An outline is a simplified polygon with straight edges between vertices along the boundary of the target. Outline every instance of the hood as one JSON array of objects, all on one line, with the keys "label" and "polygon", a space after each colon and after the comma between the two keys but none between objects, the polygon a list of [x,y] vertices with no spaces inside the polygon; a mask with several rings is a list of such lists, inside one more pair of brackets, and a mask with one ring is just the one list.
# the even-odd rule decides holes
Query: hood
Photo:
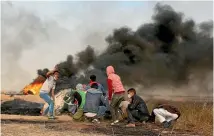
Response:
[{"label": "hood", "polygon": [[96,83],[99,84],[95,81],[90,80],[89,84],[90,86],[94,83]]},{"label": "hood", "polygon": [[106,69],[107,76],[111,75],[109,74],[114,74],[115,72],[113,66],[108,66]]},{"label": "hood", "polygon": [[79,83],[79,84],[76,85],[76,90],[84,90],[83,85]]},{"label": "hood", "polygon": [[94,81],[90,80],[89,83],[90,84]]},{"label": "hood", "polygon": [[98,94],[102,94],[102,92],[97,89],[91,88],[87,90],[87,93]]}]

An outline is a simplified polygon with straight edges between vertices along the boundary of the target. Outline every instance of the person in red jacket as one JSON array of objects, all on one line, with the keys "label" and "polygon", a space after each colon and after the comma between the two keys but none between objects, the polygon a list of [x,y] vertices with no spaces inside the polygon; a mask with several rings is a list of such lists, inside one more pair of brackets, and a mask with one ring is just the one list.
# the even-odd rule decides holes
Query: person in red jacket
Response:
[{"label": "person in red jacket", "polygon": [[119,114],[118,112],[120,103],[124,100],[125,89],[124,88],[120,78],[117,74],[115,74],[114,68],[112,66],[108,66],[106,69],[106,72],[108,77],[107,81],[108,89],[108,98],[110,105],[110,109],[113,121],[111,124],[112,125],[114,125],[118,123],[119,121]]}]

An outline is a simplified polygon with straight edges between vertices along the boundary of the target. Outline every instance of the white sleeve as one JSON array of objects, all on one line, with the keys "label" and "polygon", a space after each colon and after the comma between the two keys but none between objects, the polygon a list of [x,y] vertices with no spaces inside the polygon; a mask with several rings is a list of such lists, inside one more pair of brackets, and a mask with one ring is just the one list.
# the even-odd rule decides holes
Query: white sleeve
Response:
[{"label": "white sleeve", "polygon": [[52,89],[54,89],[55,91],[56,84],[55,80],[54,82],[53,80]]}]

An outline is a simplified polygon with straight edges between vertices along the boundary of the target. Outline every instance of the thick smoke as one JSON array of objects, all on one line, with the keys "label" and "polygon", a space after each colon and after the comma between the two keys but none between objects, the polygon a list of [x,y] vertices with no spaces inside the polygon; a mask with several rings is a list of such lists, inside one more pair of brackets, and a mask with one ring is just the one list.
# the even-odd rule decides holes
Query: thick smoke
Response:
[{"label": "thick smoke", "polygon": [[[173,85],[194,84],[203,84],[200,89],[203,91],[207,86],[207,82],[212,83],[212,78],[207,78],[208,74],[212,73],[213,51],[213,37],[212,33],[213,27],[213,21],[209,21],[198,24],[191,19],[184,20],[184,14],[176,11],[167,5],[156,4],[152,18],[152,22],[140,25],[136,31],[126,26],[114,29],[112,33],[106,37],[107,48],[103,52],[98,54],[96,49],[104,48],[102,44],[94,49],[92,44],[96,44],[100,43],[104,34],[97,30],[108,30],[109,27],[100,26],[92,36],[87,36],[81,43],[88,43],[92,45],[87,46],[85,50],[81,51],[75,55],[68,55],[66,60],[57,64],[60,74],[60,79],[57,83],[57,90],[73,87],[79,82],[84,83],[88,83],[90,74],[97,74],[97,80],[106,87],[106,75],[105,70],[108,65],[114,66],[117,74],[121,76],[123,83],[127,86],[143,85],[145,87],[150,87],[158,85],[164,85],[168,84]],[[67,47],[71,46],[69,42],[74,40],[66,40],[60,37],[65,37],[68,39],[74,38],[79,34],[82,36],[79,29],[76,29],[78,34],[70,36],[69,30],[63,30],[54,22],[43,22],[38,17],[31,13],[22,10],[20,11],[15,9],[12,4],[2,3],[2,74],[2,88],[17,88],[26,84],[23,80],[28,81],[30,77],[28,73],[22,69],[18,62],[24,51],[33,48],[37,45],[40,45],[41,41],[48,41],[51,46],[69,43]],[[38,70],[38,75],[44,76],[49,69]],[[96,28],[90,27],[91,29],[83,31],[90,31]],[[97,19],[97,16],[94,16],[93,20]],[[85,23],[86,26],[91,24]],[[189,83],[190,80],[195,82]],[[105,16],[107,19],[109,16]]]},{"label": "thick smoke", "polygon": [[2,81],[2,88],[7,89],[16,88],[20,87],[20,84],[24,86],[26,84],[22,81],[24,80],[28,81],[30,77],[28,73],[22,69],[18,62],[21,57],[22,54],[25,50],[30,49],[34,47],[37,41],[42,41],[47,36],[44,27],[39,18],[32,14],[24,11],[25,10],[20,10],[19,12],[15,9],[14,9],[12,4],[10,3],[5,2],[1,2],[1,8],[2,6],[1,15],[2,27],[1,34],[2,44],[1,42],[2,48],[2,71],[1,75]]},{"label": "thick smoke", "polygon": [[[83,51],[74,56],[68,56],[67,61],[63,62],[58,65],[62,76],[67,78],[72,77],[76,79],[76,82],[87,83],[91,73],[97,75],[99,81],[106,87],[106,77],[105,70],[108,65],[114,66],[116,73],[120,75],[123,82],[126,86],[132,86],[142,84],[149,87],[154,85],[163,84],[173,84],[175,85],[188,84],[190,77],[196,73],[198,74],[202,71],[212,72],[213,52],[213,39],[212,35],[213,25],[213,21],[204,22],[198,25],[192,19],[184,20],[184,16],[182,13],[174,11],[169,5],[156,4],[154,15],[152,16],[153,22],[151,23],[143,24],[135,31],[134,31],[127,27],[122,27],[114,30],[113,33],[106,38],[108,46],[102,54],[96,55],[93,49],[89,46]],[[77,57],[77,61],[74,63],[73,57]],[[82,76],[78,76],[81,72]],[[206,75],[202,73],[198,75]],[[88,67],[92,66],[91,69]]]},{"label": "thick smoke", "polygon": [[[71,39],[72,35],[71,31],[60,26],[57,20],[53,20],[43,19],[35,13],[24,9],[25,8],[20,8],[12,2],[8,2],[4,1],[6,2],[1,2],[1,11],[2,29],[1,33],[2,45],[2,54],[1,58],[2,62],[2,69],[1,73],[2,83],[2,89],[9,91],[19,91],[28,83],[32,81],[32,73],[25,70],[24,71],[24,67],[34,69],[40,68],[42,64],[43,65],[53,65],[49,58],[56,59],[60,60],[60,55],[65,55],[53,51],[57,46],[64,45],[63,47],[69,47],[72,43],[76,43],[75,38]],[[38,70],[38,75],[44,76],[48,69],[44,70]],[[21,65],[23,59],[25,59],[25,64]],[[30,55],[29,59],[26,54]],[[70,60],[67,61],[70,62]]]},{"label": "thick smoke", "polygon": [[42,69],[37,70],[37,74],[42,76],[46,78],[46,76],[49,71],[50,70],[46,68],[42,70]]},{"label": "thick smoke", "polygon": [[[60,77],[57,83],[56,91],[58,91],[62,89],[69,88],[73,88],[76,86],[77,82],[77,74],[82,70],[84,70],[90,66],[90,65],[95,59],[96,58],[94,50],[91,46],[88,45],[85,50],[82,51],[76,54],[76,58],[77,60],[76,64],[74,61],[74,57],[72,55],[68,55],[67,58],[67,60],[56,65],[56,66],[60,73]],[[78,81],[81,82],[86,82],[85,78],[84,76],[80,76],[79,78],[78,76]]]}]

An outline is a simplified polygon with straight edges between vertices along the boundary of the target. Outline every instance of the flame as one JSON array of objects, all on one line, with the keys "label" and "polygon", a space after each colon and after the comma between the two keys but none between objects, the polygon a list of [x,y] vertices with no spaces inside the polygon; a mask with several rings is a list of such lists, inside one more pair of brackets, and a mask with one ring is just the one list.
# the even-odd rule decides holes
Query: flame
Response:
[{"label": "flame", "polygon": [[30,94],[36,95],[39,94],[41,88],[46,79],[42,76],[38,76],[33,82],[28,85],[24,87],[23,92],[25,95]]},{"label": "flame", "polygon": [[28,94],[31,93],[35,95],[39,93],[39,91],[41,88],[43,84],[44,83],[34,83],[36,84],[31,84],[26,86],[23,90],[24,94]]}]

